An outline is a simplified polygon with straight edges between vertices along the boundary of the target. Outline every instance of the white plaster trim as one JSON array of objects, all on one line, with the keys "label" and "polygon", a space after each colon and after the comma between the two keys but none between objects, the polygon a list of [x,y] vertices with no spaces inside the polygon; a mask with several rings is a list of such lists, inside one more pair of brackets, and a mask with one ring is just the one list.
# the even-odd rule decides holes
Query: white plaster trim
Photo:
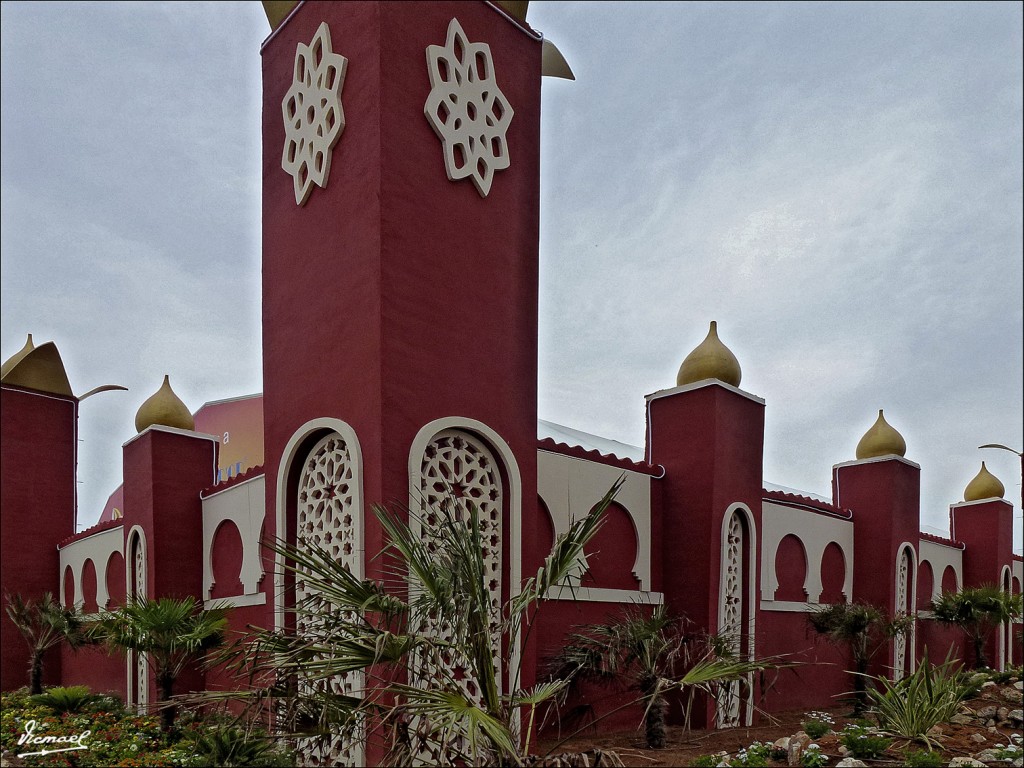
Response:
[{"label": "white plaster trim", "polygon": [[122,448],[137,440],[150,431],[161,432],[209,440],[218,444],[220,437],[205,433],[177,428],[161,425],[151,425],[122,444]]},{"label": "white plaster trim", "polygon": [[833,470],[844,467],[874,463],[891,460],[895,460],[915,468],[920,469],[920,465],[896,454],[889,454],[881,456],[844,462],[833,465]]},{"label": "white plaster trim", "polygon": [[803,587],[809,603],[818,605],[823,587],[821,573],[821,565],[824,552],[830,543],[836,543],[843,552],[845,569],[843,585],[843,593],[849,603],[853,601],[854,529],[852,521],[840,517],[820,515],[797,509],[773,500],[762,501],[761,604],[776,602],[774,596],[779,584],[775,566],[778,547],[785,535],[794,535],[799,539],[803,547],[807,565]]},{"label": "white plaster trim", "polygon": [[261,392],[251,394],[222,399],[205,402],[199,409],[197,413],[205,408],[216,405],[236,402],[258,398],[262,398],[263,393]]},{"label": "white plaster trim", "polygon": [[255,482],[259,480],[265,480],[265,471],[246,479],[234,485],[221,488],[213,487],[207,495],[203,495],[204,491],[200,493],[200,498],[204,501],[215,497],[221,494],[232,491],[247,484]]},{"label": "white plaster trim", "polygon": [[1012,506],[1012,503],[1001,497],[988,497],[988,498],[970,501],[963,501],[949,505],[951,510],[957,508],[978,505],[988,504],[994,501],[1000,501],[1008,505]]},{"label": "white plaster trim", "polygon": [[762,600],[760,604],[760,610],[766,611],[785,612],[810,612],[819,608],[821,604],[808,602],[786,601]]},{"label": "white plaster trim", "polygon": [[[721,555],[719,567],[718,611],[717,631],[721,633],[727,629],[722,622],[725,610],[726,573],[724,567],[724,556],[730,522],[733,515],[739,512],[744,518],[749,538],[747,549],[749,556],[746,575],[748,582],[747,604],[749,617],[747,623],[747,651],[746,660],[753,660],[755,656],[756,582],[758,553],[757,530],[753,516],[747,504],[736,502],[728,506],[722,522],[719,545]],[[748,694],[745,710],[746,727],[751,726],[754,708],[752,674],[747,677]]]},{"label": "white plaster trim", "polygon": [[222,523],[229,521],[236,526],[242,545],[242,559],[239,576],[245,595],[263,594],[259,586],[265,576],[260,555],[260,534],[265,520],[266,506],[265,475],[261,475],[202,499],[203,577],[203,600],[209,601],[215,585],[213,575],[213,546],[216,533]]},{"label": "white plaster trim", "polygon": [[[363,464],[360,444],[353,428],[347,423],[339,419],[325,417],[310,420],[296,430],[285,446],[278,469],[276,493],[276,537],[280,540],[287,540],[287,501],[288,495],[287,480],[288,470],[296,459],[299,444],[316,432],[329,431],[339,434],[346,442],[353,464],[353,475],[355,487],[353,498],[358,501],[355,513],[360,517],[360,527],[357,548],[358,578],[364,578],[365,568],[365,555],[363,481]],[[284,628],[284,579],[283,556],[275,552],[274,593],[274,606],[275,628],[279,630]]]},{"label": "white plaster trim", "polygon": [[621,589],[561,586],[556,586],[551,588],[546,599],[564,601],[614,603],[652,605],[661,605],[664,601],[664,595],[660,592],[626,590]]},{"label": "white plaster trim", "polygon": [[[60,588],[60,603],[66,608],[81,610],[84,604],[82,580],[84,565],[87,560],[92,560],[96,573],[96,601],[99,609],[105,609],[110,598],[106,577],[106,573],[110,558],[115,552],[123,555],[125,543],[123,524],[96,532],[59,548]],[[72,569],[74,594],[71,607],[65,604],[64,577],[67,566]]]},{"label": "white plaster trim", "polygon": [[[997,666],[999,672],[1004,672],[1012,662],[1012,652],[1013,648],[1012,637],[1012,622],[1002,622],[998,625],[997,634],[997,646],[996,650]],[[1000,572],[999,587],[1005,593],[1012,594],[1012,576],[1011,569],[1008,565],[1004,565]]]},{"label": "white plaster trim", "polygon": [[690,391],[703,388],[710,386],[719,386],[727,390],[759,404],[763,405],[767,402],[761,398],[722,381],[717,379],[705,379],[696,382],[659,391],[646,395],[645,398],[648,404],[654,400],[684,392]]},{"label": "white plaster trim", "polygon": [[959,592],[962,579],[963,550],[957,547],[952,547],[924,539],[918,542],[918,567],[927,562],[932,574],[932,590],[930,599],[934,601],[940,598],[942,593],[942,579],[947,566],[953,566],[956,582],[956,588]]},{"label": "white plaster trim", "polygon": [[[651,591],[652,534],[651,511],[651,476],[645,474],[544,450],[537,450],[538,494],[550,513],[555,536],[567,533],[573,521],[587,515],[621,476],[625,480],[614,501],[623,509],[631,519],[636,537],[637,547],[630,570],[640,583],[639,593]],[[580,565],[586,569],[586,557]]]},{"label": "white plaster trim", "polygon": [[[468,431],[478,434],[500,458],[504,465],[508,480],[509,518],[509,570],[510,576],[509,595],[512,599],[521,592],[522,582],[521,568],[522,520],[522,484],[521,475],[515,455],[502,437],[494,430],[482,422],[466,417],[455,416],[436,419],[423,426],[417,433],[411,444],[408,463],[409,493],[409,509],[418,508],[419,483],[422,459],[425,449],[436,434],[448,429]],[[510,656],[509,682],[510,690],[518,689],[521,670],[520,659],[520,637],[510,638],[511,651]]]},{"label": "white plaster trim", "polygon": [[222,607],[244,607],[258,605],[262,605],[266,603],[266,593],[261,591],[256,593],[223,598],[207,599],[203,601],[205,610]]}]

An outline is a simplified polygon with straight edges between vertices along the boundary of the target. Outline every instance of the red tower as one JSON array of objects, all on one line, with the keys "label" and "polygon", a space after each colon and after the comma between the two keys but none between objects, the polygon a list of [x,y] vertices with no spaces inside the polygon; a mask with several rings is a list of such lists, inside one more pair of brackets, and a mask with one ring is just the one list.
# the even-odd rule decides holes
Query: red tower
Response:
[{"label": "red tower", "polygon": [[[706,340],[687,357],[680,370],[676,388],[648,395],[647,453],[650,463],[664,465],[662,538],[663,586],[667,605],[693,622],[725,637],[742,658],[754,657],[754,622],[759,584],[757,532],[760,528],[765,401],[739,389],[740,367],[732,353],[719,342],[714,322]],[[753,717],[753,690],[734,690],[731,702],[708,703],[704,712],[693,711],[694,722],[740,725]]]},{"label": "red tower", "polygon": [[[59,562],[57,544],[75,532],[78,399],[73,395],[58,351],[52,341],[34,348],[30,335],[24,348],[4,363],[1,376],[0,433],[0,559],[3,563],[0,594],[16,593],[35,601],[46,591],[59,598]],[[4,609],[0,614],[0,646],[0,689],[8,690],[25,685],[28,648]],[[44,659],[44,684],[52,685],[60,683],[60,654],[55,650]]]},{"label": "red tower", "polygon": [[[854,600],[878,606],[890,615],[908,615],[915,611],[918,562],[920,491],[920,466],[904,458],[906,443],[900,434],[886,422],[880,410],[877,421],[858,443],[856,461],[836,465],[833,469],[833,497],[837,505],[854,510],[854,531],[857,555],[854,561]],[[911,631],[909,635],[896,640],[884,665],[892,667],[897,675],[913,669],[916,632]]]},{"label": "red tower", "polygon": [[[501,593],[518,588],[517,562],[524,541],[532,541],[536,493],[536,414],[541,36],[491,3],[300,3],[263,46],[263,343],[268,532],[294,539],[298,528],[319,544],[331,542],[349,567],[368,576],[379,575],[382,534],[368,507],[375,502],[407,504],[425,490],[423,477],[432,472],[453,485],[481,482],[498,500],[488,513],[502,530]],[[307,499],[322,493],[332,498],[330,514],[311,508]],[[468,464],[480,469],[472,479],[456,467]]]}]

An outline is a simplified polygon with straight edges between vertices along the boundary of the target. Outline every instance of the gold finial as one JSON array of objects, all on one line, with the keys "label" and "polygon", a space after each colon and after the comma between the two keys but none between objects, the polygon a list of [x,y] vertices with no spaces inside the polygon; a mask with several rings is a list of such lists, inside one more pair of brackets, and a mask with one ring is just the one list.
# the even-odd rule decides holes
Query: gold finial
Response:
[{"label": "gold finial", "polygon": [[0,368],[0,379],[5,378],[10,371],[27,355],[35,348],[32,335],[33,334],[29,333],[25,344],[22,349],[17,352],[4,362]]},{"label": "gold finial", "polygon": [[140,433],[149,427],[155,425],[165,426],[193,431],[195,427],[193,416],[185,405],[172,390],[169,381],[169,376],[165,375],[161,387],[140,406],[135,418],[136,430]]},{"label": "gold finial", "polygon": [[738,387],[741,380],[741,368],[735,355],[720,341],[717,331],[717,321],[711,321],[709,331],[703,342],[687,355],[680,367],[677,376],[677,387],[706,379],[716,379],[728,384]]},{"label": "gold finial", "polygon": [[858,460],[894,454],[903,457],[906,452],[906,442],[900,433],[886,422],[881,408],[876,422],[864,435],[859,442],[856,449],[856,456]]},{"label": "gold finial", "polygon": [[1005,490],[1003,483],[990,473],[983,461],[979,473],[969,482],[964,491],[964,501],[976,501],[991,498],[1002,498]]}]

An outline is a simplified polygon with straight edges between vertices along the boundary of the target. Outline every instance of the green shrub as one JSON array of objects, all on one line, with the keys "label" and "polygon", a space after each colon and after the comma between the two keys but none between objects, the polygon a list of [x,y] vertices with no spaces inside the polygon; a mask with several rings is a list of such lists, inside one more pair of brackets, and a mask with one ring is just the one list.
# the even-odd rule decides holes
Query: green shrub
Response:
[{"label": "green shrub", "polygon": [[82,712],[88,705],[93,703],[102,697],[92,693],[86,685],[65,687],[54,687],[47,690],[43,693],[31,696],[31,700],[35,703],[45,706],[57,714]]},{"label": "green shrub", "polygon": [[832,717],[828,713],[816,711],[807,713],[807,719],[802,722],[801,726],[805,733],[813,739],[818,739],[830,732],[834,722]]},{"label": "green shrub", "polygon": [[939,752],[923,750],[907,750],[904,754],[904,765],[910,768],[940,768],[946,764],[946,760]]},{"label": "green shrub", "polygon": [[774,749],[771,743],[755,742],[743,749],[733,758],[729,761],[731,766],[745,766],[749,768],[765,768],[773,758]]},{"label": "green shrub", "polygon": [[706,754],[698,756],[689,764],[695,768],[715,768],[722,760],[722,756],[718,754]]},{"label": "green shrub", "polygon": [[958,680],[955,663],[949,657],[942,665],[934,666],[929,663],[926,650],[922,661],[913,673],[895,682],[884,678],[877,678],[883,687],[869,691],[875,715],[883,729],[911,740],[925,743],[930,750],[937,742],[927,734],[933,726],[947,721],[956,714],[962,701],[967,697],[968,687]]},{"label": "green shrub", "polygon": [[[289,752],[268,745],[264,731],[256,729],[245,739],[239,739],[236,733],[220,738],[219,732],[233,730],[230,719],[209,714],[182,717],[183,727],[171,735],[161,733],[159,716],[140,716],[124,707],[116,697],[93,695],[88,690],[69,693],[63,688],[46,692],[62,702],[89,700],[77,711],[67,711],[59,715],[47,704],[37,700],[47,696],[30,696],[27,687],[19,690],[0,694],[0,751],[20,753],[33,749],[17,743],[32,720],[32,733],[37,736],[75,737],[88,730],[91,734],[81,742],[87,748],[80,751],[31,756],[24,759],[26,766],[75,766],[79,768],[170,768],[177,765],[186,768],[215,765],[289,766],[295,764]],[[221,763],[215,748],[204,751],[199,742],[204,738],[229,746]]]},{"label": "green shrub", "polygon": [[876,729],[852,724],[846,726],[840,734],[840,741],[847,748],[854,758],[861,759],[875,759],[883,755],[891,743],[891,739],[879,733]]},{"label": "green shrub", "polygon": [[806,748],[801,755],[801,765],[804,768],[822,768],[828,764],[829,760],[828,756],[823,753],[817,744],[811,743]]}]

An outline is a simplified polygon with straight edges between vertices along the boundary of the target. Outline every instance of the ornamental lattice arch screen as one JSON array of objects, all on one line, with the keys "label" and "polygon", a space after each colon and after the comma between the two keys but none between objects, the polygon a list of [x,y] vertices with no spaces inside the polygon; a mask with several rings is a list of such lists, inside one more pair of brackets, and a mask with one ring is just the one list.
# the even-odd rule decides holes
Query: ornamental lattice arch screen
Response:
[{"label": "ornamental lattice arch screen", "polygon": [[[458,429],[444,429],[433,436],[422,450],[416,481],[416,501],[410,527],[424,540],[428,552],[434,552],[439,545],[437,534],[442,523],[441,510],[448,509],[459,521],[468,525],[472,507],[476,508],[482,540],[482,552],[490,617],[489,625],[495,670],[499,680],[505,683],[500,642],[500,624],[505,583],[505,495],[502,468],[487,443],[469,431]],[[469,700],[480,700],[480,691],[470,672],[469,661],[454,648],[441,652],[441,661],[457,681]],[[454,641],[450,628],[424,617],[421,630],[429,630],[445,641]],[[444,673],[424,663],[416,673],[421,683],[430,684],[430,680]]]},{"label": "ornamental lattice arch screen", "polygon": [[[517,461],[510,447],[498,433],[482,422],[464,417],[447,417],[424,424],[413,441],[409,456],[409,508],[419,513],[446,495],[445,483],[452,485],[463,511],[470,500],[477,504],[482,524],[486,518],[488,541],[484,559],[491,577],[487,586],[491,596],[492,614],[499,615],[502,602],[519,594],[521,581],[521,530],[522,484]],[[508,654],[500,654],[501,648],[494,649],[501,673],[502,689],[509,690],[516,687],[519,662],[519,637],[505,639],[511,645]],[[411,522],[412,531],[427,535],[415,518]],[[508,661],[508,670],[501,667],[501,655]]]},{"label": "ornamental lattice arch screen", "polygon": [[[363,501],[361,451],[355,433],[346,423],[331,419],[310,421],[295,433],[283,452],[278,481],[277,534],[298,548],[313,547],[324,551],[359,579],[365,578]],[[337,610],[319,595],[319,591],[304,580],[301,571],[286,580],[282,557],[278,553],[275,570],[277,627],[285,627],[284,595],[286,586],[293,587],[294,601],[307,610],[295,615],[293,630],[299,634],[314,634],[323,624],[323,617]],[[301,742],[297,746],[302,765],[362,765],[364,749],[361,739],[345,739],[338,735],[331,738]],[[316,689],[340,695],[360,697],[366,681],[362,672],[354,671],[313,682],[297,681],[308,694]]]},{"label": "ornamental lattice arch screen", "polygon": [[[751,511],[744,504],[734,504],[727,510],[722,526],[718,618],[718,633],[737,658],[753,660],[755,651],[754,643],[755,555],[757,550],[756,531]],[[716,698],[716,725],[720,728],[752,725],[754,705],[753,677],[749,674],[745,679],[734,681],[721,687]]]},{"label": "ornamental lattice arch screen", "polygon": [[[896,562],[895,595],[895,616],[916,616],[915,606],[917,590],[916,582],[918,567],[916,554],[912,544],[904,542],[898,552]],[[896,635],[893,641],[893,678],[899,680],[916,668],[916,620],[906,632]]]},{"label": "ornamental lattice arch screen", "polygon": [[[135,526],[129,531],[126,549],[128,555],[126,565],[126,602],[134,601],[143,598],[148,598],[148,563],[145,532],[141,527]],[[128,703],[136,708],[139,713],[145,712],[149,699],[149,667],[145,654],[135,651],[129,651],[127,655],[127,685]]]}]

